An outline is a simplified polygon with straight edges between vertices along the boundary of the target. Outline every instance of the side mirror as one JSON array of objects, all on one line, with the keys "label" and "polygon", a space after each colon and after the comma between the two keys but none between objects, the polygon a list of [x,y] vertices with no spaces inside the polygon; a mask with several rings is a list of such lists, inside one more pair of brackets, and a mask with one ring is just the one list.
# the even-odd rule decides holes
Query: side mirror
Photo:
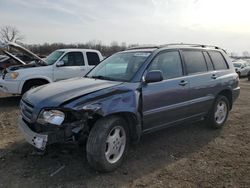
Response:
[{"label": "side mirror", "polygon": [[152,70],[154,71],[150,71],[146,74],[145,79],[145,83],[148,83],[159,82],[163,80],[163,75],[161,71],[159,70]]},{"label": "side mirror", "polygon": [[57,67],[61,67],[65,65],[64,61],[58,61],[56,64]]}]

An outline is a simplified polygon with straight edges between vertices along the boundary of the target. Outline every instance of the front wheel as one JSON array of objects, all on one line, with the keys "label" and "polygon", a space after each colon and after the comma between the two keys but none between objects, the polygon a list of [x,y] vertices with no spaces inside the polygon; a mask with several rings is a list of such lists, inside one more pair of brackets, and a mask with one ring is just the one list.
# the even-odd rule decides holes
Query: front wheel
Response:
[{"label": "front wheel", "polygon": [[90,132],[87,143],[87,158],[89,163],[91,167],[98,171],[105,172],[109,172],[114,170],[119,167],[122,162],[127,150],[129,142],[129,132],[124,119],[118,116],[111,116],[98,120],[93,127]]},{"label": "front wheel", "polygon": [[228,116],[229,110],[229,102],[227,98],[227,97],[220,95],[216,98],[214,105],[210,111],[207,121],[208,125],[213,128],[222,128],[226,121]]}]

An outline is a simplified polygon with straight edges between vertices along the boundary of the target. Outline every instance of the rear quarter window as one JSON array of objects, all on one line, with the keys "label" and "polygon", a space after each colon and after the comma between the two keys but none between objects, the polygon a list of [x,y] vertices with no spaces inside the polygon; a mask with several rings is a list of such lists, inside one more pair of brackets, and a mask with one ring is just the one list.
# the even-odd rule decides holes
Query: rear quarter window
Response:
[{"label": "rear quarter window", "polygon": [[228,66],[224,58],[220,52],[214,51],[210,51],[209,54],[211,58],[215,69],[218,70],[228,69]]}]

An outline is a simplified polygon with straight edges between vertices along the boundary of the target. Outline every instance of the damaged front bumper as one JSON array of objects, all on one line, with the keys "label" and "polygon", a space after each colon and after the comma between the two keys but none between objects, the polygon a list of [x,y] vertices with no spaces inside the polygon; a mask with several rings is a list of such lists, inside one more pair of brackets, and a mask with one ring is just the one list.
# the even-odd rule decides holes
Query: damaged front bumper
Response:
[{"label": "damaged front bumper", "polygon": [[62,128],[49,128],[44,125],[39,125],[44,127],[42,131],[36,124],[35,127],[40,130],[38,131],[34,130],[34,125],[27,124],[26,121],[23,120],[22,116],[20,116],[18,122],[18,126],[24,137],[26,141],[38,149],[42,150],[46,150],[46,146],[56,143],[62,143],[67,142],[76,141],[80,138],[80,134],[81,134],[83,130],[84,124],[82,121],[75,123],[73,123],[66,125]]},{"label": "damaged front bumper", "polygon": [[24,137],[26,141],[38,149],[44,150],[46,147],[48,140],[48,135],[44,134],[39,134],[35,132],[33,132],[23,120],[21,117],[19,117],[18,126]]}]

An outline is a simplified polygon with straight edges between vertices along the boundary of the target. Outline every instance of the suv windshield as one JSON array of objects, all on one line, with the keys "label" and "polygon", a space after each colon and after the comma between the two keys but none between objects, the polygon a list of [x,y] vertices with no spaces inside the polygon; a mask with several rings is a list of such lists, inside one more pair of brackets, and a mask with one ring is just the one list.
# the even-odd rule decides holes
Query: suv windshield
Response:
[{"label": "suv windshield", "polygon": [[142,52],[123,52],[117,53],[113,55],[106,59],[92,70],[87,76],[87,77],[101,79],[117,81],[123,81],[127,82],[131,80],[134,75],[141,66],[149,56],[152,52],[146,52],[140,51]]},{"label": "suv windshield", "polygon": [[61,58],[61,55],[65,52],[63,51],[55,51],[53,52],[45,59],[46,65],[51,65],[55,63],[60,56]]}]

